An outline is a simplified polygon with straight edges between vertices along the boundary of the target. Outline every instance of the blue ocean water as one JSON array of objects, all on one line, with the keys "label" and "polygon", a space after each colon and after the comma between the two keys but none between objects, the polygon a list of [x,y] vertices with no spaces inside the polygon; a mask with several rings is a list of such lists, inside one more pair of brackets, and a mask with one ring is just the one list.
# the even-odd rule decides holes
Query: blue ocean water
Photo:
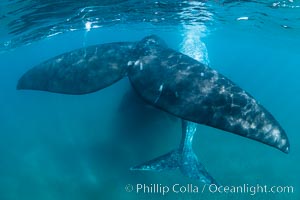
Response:
[{"label": "blue ocean water", "polygon": [[[299,172],[300,152],[299,123],[300,81],[299,77],[300,69],[300,6],[299,1],[123,1],[98,1],[92,0],[81,3],[69,0],[59,1],[35,0],[19,1],[15,0],[0,2],[0,70],[0,200],[71,199],[77,200],[88,199],[263,199],[300,199],[300,177]],[[180,120],[161,111],[153,109],[142,102],[133,94],[128,80],[124,79],[113,85],[98,92],[86,95],[73,96],[35,91],[16,91],[16,84],[20,76],[27,70],[45,60],[62,53],[89,45],[120,41],[136,41],[150,34],[156,34],[165,40],[168,46],[209,64],[213,68],[225,75],[251,94],[275,116],[287,133],[291,144],[290,154],[286,154],[260,143],[209,127],[199,125],[193,144],[199,158],[211,175],[223,185],[232,186],[246,185],[293,186],[293,193],[213,193],[208,191],[195,193],[190,192],[170,193],[163,195],[159,193],[144,193],[126,192],[125,187],[129,184],[158,184],[169,186],[176,184],[184,185],[193,184],[202,189],[202,184],[185,177],[179,171],[157,172],[129,171],[130,167],[159,156],[177,147],[180,141],[181,133]]]}]

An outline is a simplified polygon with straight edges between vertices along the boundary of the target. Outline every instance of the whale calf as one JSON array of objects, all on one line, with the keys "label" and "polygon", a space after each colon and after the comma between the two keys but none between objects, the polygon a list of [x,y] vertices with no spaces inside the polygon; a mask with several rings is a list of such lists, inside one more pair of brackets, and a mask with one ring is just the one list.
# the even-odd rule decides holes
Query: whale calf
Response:
[{"label": "whale calf", "polygon": [[192,148],[192,142],[196,124],[202,124],[242,136],[272,146],[288,154],[290,146],[286,133],[271,113],[260,104],[248,93],[223,75],[206,65],[199,62],[188,56],[167,47],[163,40],[157,36],[151,35],[137,42],[120,42],[103,44],[86,47],[62,54],[48,60],[34,67],[25,73],[18,81],[17,89],[38,90],[59,93],[77,95],[86,94],[97,91],[110,85],[125,77],[128,77],[135,91],[146,103],[182,119],[182,139],[180,147],[162,156],[131,168],[133,170],[150,170],[159,171],[167,169],[180,169],[182,173],[189,177],[193,178],[205,183],[216,183],[199,161]]}]

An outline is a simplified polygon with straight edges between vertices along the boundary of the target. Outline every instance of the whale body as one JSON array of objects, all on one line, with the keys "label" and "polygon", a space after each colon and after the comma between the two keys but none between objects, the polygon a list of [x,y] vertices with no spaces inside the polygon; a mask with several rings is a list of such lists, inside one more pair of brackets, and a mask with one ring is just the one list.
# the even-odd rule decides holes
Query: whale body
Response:
[{"label": "whale body", "polygon": [[127,76],[138,95],[147,103],[182,119],[200,124],[206,125],[252,139],[274,147],[286,153],[289,153],[289,141],[284,130],[270,112],[265,109],[255,98],[230,80],[210,67],[199,62],[188,56],[169,48],[159,37],[152,35],[137,42],[120,42],[96,45],[79,49],[59,55],[44,62],[26,72],[18,81],[17,89],[24,89],[37,90],[74,95],[85,94],[97,91],[110,85]]},{"label": "whale body", "polygon": [[25,73],[18,81],[17,89],[36,90],[75,95],[80,95],[95,92],[110,85],[127,76],[135,92],[145,103],[180,118],[182,122],[182,137],[179,147],[167,153],[156,158],[131,168],[131,170],[148,170],[157,171],[179,169],[184,175],[206,184],[218,184],[204,167],[193,150],[192,144],[197,124],[201,124],[209,126],[242,136],[274,147],[286,153],[289,153],[290,146],[286,133],[275,118],[247,92],[218,72],[186,55],[169,48],[159,37],[152,35],[137,42],[120,42],[103,44],[86,47],[62,54],[48,60],[34,67]]}]

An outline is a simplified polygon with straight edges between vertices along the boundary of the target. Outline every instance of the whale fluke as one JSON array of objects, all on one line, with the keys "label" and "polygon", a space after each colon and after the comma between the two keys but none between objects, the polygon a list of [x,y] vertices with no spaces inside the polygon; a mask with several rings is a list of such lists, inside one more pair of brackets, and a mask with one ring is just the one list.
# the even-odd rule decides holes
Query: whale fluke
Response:
[{"label": "whale fluke", "polygon": [[286,133],[272,115],[248,93],[230,80],[218,72],[186,55],[169,48],[166,48],[156,44],[151,37],[144,39],[144,43],[151,44],[151,48],[138,43],[134,54],[137,65],[132,65],[128,70],[128,75],[133,87],[142,98],[150,104],[183,119],[197,123],[206,125],[256,140],[274,147],[286,153],[289,153],[289,142]]},{"label": "whale fluke", "polygon": [[196,132],[196,128],[197,124],[183,120],[182,121],[182,134],[181,143],[180,147],[154,159],[133,167],[132,166],[131,170],[154,171],[161,172],[159,171],[179,169],[184,175],[188,177],[199,181],[206,184],[218,184],[214,179],[207,171],[200,161],[199,161],[192,148],[192,144],[194,133]]},{"label": "whale fluke", "polygon": [[134,43],[112,43],[108,44],[97,45],[79,49],[60,55],[44,62],[33,68],[24,74],[19,80],[17,85],[17,89],[24,89],[48,91],[51,92],[69,94],[84,94],[94,92],[110,85],[123,78],[126,74],[128,58],[131,53]]}]

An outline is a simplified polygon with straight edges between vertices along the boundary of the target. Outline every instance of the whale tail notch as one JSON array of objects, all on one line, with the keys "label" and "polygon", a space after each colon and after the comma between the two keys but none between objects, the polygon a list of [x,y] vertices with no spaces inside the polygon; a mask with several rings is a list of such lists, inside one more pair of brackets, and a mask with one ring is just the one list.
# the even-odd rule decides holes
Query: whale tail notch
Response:
[{"label": "whale tail notch", "polygon": [[135,44],[135,43],[123,42],[125,43],[112,43],[92,46],[75,50],[55,57],[40,64],[26,72],[19,80],[17,85],[17,89],[39,90],[58,93],[71,94],[75,94],[73,95],[91,93],[106,87],[116,82],[125,76],[127,71],[128,60],[131,56],[132,50]]}]

